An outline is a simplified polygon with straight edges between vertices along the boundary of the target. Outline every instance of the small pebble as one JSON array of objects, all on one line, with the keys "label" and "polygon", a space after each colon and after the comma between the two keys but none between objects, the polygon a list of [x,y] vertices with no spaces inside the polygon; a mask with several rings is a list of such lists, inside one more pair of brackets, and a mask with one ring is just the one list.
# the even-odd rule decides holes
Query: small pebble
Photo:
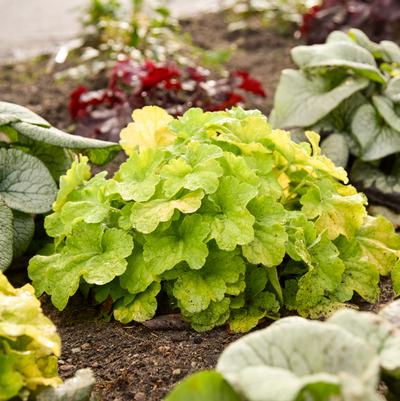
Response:
[{"label": "small pebble", "polygon": [[169,351],[170,351],[171,348],[168,346],[160,346],[158,349],[159,352],[165,353]]},{"label": "small pebble", "polygon": [[191,362],[191,367],[194,368],[197,366],[197,363],[194,361]]},{"label": "small pebble", "polygon": [[94,361],[91,365],[91,367],[95,368],[99,367],[99,363],[95,361],[95,363]]},{"label": "small pebble", "polygon": [[134,396],[134,400],[137,401],[145,401],[145,394],[141,392],[139,392]]},{"label": "small pebble", "polygon": [[73,353],[77,353],[81,352],[81,347],[75,347],[71,349],[72,354]]},{"label": "small pebble", "polygon": [[172,375],[177,376],[179,376],[181,373],[181,369],[177,368],[179,369],[174,369],[172,373]]},{"label": "small pebble", "polygon": [[62,365],[66,363],[61,359],[60,358],[58,362],[60,364],[58,365]]},{"label": "small pebble", "polygon": [[81,345],[81,349],[83,350],[87,350],[91,348],[91,345],[89,343],[85,343]]},{"label": "small pebble", "polygon": [[202,337],[198,336],[196,336],[193,340],[194,343],[197,344],[201,344],[203,341]]},{"label": "small pebble", "polygon": [[75,368],[75,366],[70,364],[63,364],[65,365],[61,365],[59,369],[62,371],[67,371],[71,370]]}]

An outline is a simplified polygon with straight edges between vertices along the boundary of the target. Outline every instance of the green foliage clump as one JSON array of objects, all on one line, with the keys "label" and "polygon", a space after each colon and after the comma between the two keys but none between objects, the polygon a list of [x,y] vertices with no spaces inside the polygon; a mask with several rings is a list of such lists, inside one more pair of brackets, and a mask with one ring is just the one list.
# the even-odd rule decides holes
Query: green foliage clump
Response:
[{"label": "green foliage clump", "polygon": [[[182,401],[190,399],[198,401],[303,401],[307,400],[330,401],[336,400],[347,401],[376,401],[397,400],[399,395],[400,375],[400,327],[385,318],[385,307],[381,316],[371,313],[343,310],[335,313],[325,322],[312,322],[296,317],[285,318],[264,329],[245,336],[228,346],[219,357],[216,371],[206,371],[194,374],[183,381],[166,397],[166,401]],[[381,379],[386,384],[385,395],[377,391]],[[399,311],[400,303],[396,302],[387,307]]]},{"label": "green foliage clump", "polygon": [[60,339],[52,322],[44,316],[40,307],[40,302],[34,297],[34,289],[29,285],[15,290],[0,271],[0,400],[7,400],[18,396],[25,400],[29,393],[45,386],[51,386],[61,383],[57,370],[57,358],[61,351]]},{"label": "green foliage clump", "polygon": [[400,239],[389,222],[382,217],[375,218],[366,215],[366,197],[347,184],[346,172],[320,153],[318,134],[306,132],[309,142],[294,143],[289,132],[271,129],[262,113],[235,108],[221,112],[204,112],[200,109],[191,109],[176,120],[160,108],[152,106],[133,112],[134,122],[121,132],[121,144],[130,157],[109,181],[102,172],[92,177],[85,157],[75,161],[66,176],[61,177],[60,190],[51,215],[46,218],[45,228],[54,241],[30,261],[29,273],[38,294],[48,293],[57,308],[63,309],[80,285],[92,288],[98,302],[112,299],[114,317],[124,323],[151,319],[156,313],[159,294],[165,294],[172,307],[178,308],[195,330],[202,331],[228,323],[232,331],[245,332],[256,326],[264,317],[277,318],[282,307],[299,312],[303,316],[318,317],[340,307],[356,293],[371,304],[378,299],[380,275],[391,275],[398,281]]},{"label": "green foliage clump", "polygon": [[400,210],[400,62],[400,47],[394,42],[382,41],[378,44],[370,41],[364,33],[356,29],[351,29],[348,34],[338,31],[331,33],[324,44],[295,47],[292,51],[292,58],[300,70],[287,69],[283,71],[275,97],[274,109],[271,116],[272,125],[276,128],[289,129],[312,129],[318,131],[325,139],[321,145],[324,153],[337,163],[349,169],[351,180],[373,200],[391,207]]},{"label": "green foliage clump", "polygon": [[263,25],[267,28],[278,32],[281,34],[286,34],[291,33],[301,25],[303,15],[308,11],[310,7],[320,4],[320,0],[235,0],[231,6],[226,9],[230,17],[233,21],[231,24],[231,29],[239,27],[245,26],[246,20],[254,16],[259,17]]},{"label": "green foliage clump", "polygon": [[120,149],[119,145],[108,142],[85,138],[68,134],[53,127],[45,120],[24,107],[5,102],[0,102],[0,216],[1,220],[0,233],[0,271],[4,271],[10,264],[13,258],[20,256],[25,252],[30,243],[34,233],[34,215],[45,213],[51,210],[52,204],[56,197],[57,191],[56,181],[64,174],[71,165],[74,151],[86,152],[93,163],[103,164],[110,160]]}]

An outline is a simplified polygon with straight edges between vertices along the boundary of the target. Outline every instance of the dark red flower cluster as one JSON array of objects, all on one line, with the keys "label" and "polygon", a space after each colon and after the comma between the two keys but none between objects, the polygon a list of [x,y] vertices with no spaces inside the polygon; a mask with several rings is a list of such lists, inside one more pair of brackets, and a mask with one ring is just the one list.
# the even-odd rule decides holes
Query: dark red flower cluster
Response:
[{"label": "dark red flower cluster", "polygon": [[350,28],[357,28],[362,30],[371,38],[378,41],[385,39],[397,40],[400,39],[400,0],[323,0],[321,6],[312,7],[304,16],[300,30],[302,36],[309,44],[316,43],[321,43],[325,41],[330,32],[337,30],[346,30]]},{"label": "dark red flower cluster", "polygon": [[130,121],[132,110],[149,105],[157,105],[165,109],[174,116],[181,115],[190,107],[200,107],[205,110],[212,111],[223,110],[244,102],[244,96],[245,92],[266,98],[266,94],[260,82],[250,76],[248,72],[242,71],[231,72],[227,78],[211,79],[209,70],[199,67],[178,68],[175,64],[165,64],[159,65],[151,61],[137,63],[131,60],[118,61],[112,69],[107,88],[92,91],[82,86],[77,87],[70,95],[69,111],[71,116],[77,123],[77,134],[114,141],[118,140],[120,130]]}]

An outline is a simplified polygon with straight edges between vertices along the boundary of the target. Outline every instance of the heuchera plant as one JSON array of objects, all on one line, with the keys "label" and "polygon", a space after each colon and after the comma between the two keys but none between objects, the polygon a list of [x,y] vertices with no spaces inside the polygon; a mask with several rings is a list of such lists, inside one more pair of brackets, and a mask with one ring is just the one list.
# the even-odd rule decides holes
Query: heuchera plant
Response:
[{"label": "heuchera plant", "polygon": [[61,351],[60,339],[52,322],[43,315],[40,306],[40,302],[34,297],[34,290],[29,284],[17,290],[11,286],[4,275],[0,271],[0,400],[6,400],[19,396],[24,399],[26,395],[40,387],[59,384],[62,380],[58,377],[57,368],[57,359]]},{"label": "heuchera plant", "polygon": [[10,264],[13,258],[20,256],[26,251],[34,233],[34,215],[49,212],[56,196],[57,190],[56,182],[67,170],[71,166],[72,156],[76,150],[87,153],[91,161],[97,164],[103,164],[112,158],[120,149],[119,145],[108,142],[85,138],[68,134],[53,127],[45,120],[24,107],[5,102],[0,102],[0,244],[0,271],[4,271]]},{"label": "heuchera plant", "polygon": [[319,317],[339,307],[356,293],[369,302],[375,302],[379,294],[379,277],[392,274],[397,286],[399,275],[400,238],[387,220],[368,216],[365,207],[367,199],[348,184],[345,171],[320,154],[319,136],[312,132],[305,133],[311,143],[295,143],[288,132],[271,129],[261,112],[234,108],[228,111],[208,112],[193,107],[177,120],[155,105],[133,111],[133,122],[121,132],[121,145],[130,157],[108,181],[105,172],[91,177],[86,157],[81,157],[61,180],[59,192],[51,214],[46,218],[45,228],[54,241],[30,261],[29,273],[38,294],[47,293],[60,311],[80,286],[92,287],[98,302],[111,301],[114,317],[124,323],[151,319],[156,313],[159,294],[165,294],[172,307],[178,308],[195,330],[202,331],[228,323],[232,331],[245,333],[266,317],[278,318],[281,306],[305,316]]},{"label": "heuchera plant", "polygon": [[199,107],[211,111],[222,110],[242,103],[246,92],[262,97],[267,96],[261,84],[244,71],[231,72],[228,77],[215,80],[209,78],[210,73],[207,69],[196,67],[179,67],[174,64],[157,64],[151,61],[147,61],[141,64],[128,60],[117,62],[111,72],[111,76],[107,88],[93,91],[89,91],[86,87],[81,86],[75,89],[71,94],[69,107],[70,115],[77,123],[77,132],[81,135],[109,140],[118,140],[120,130],[130,122],[131,110],[153,104],[163,107],[173,116],[182,115],[189,107]]},{"label": "heuchera plant", "polygon": [[275,96],[274,109],[271,115],[271,123],[275,128],[310,129],[318,131],[325,139],[321,146],[324,153],[338,164],[348,168],[352,182],[373,201],[400,210],[400,157],[400,48],[394,42],[384,41],[377,43],[371,41],[361,31],[353,29],[347,34],[337,31],[332,33],[325,44],[295,47],[292,51],[292,57],[300,70],[287,69],[283,71]]},{"label": "heuchera plant", "polygon": [[[267,328],[245,336],[228,346],[220,356],[216,370],[197,373],[184,380],[166,397],[166,401],[182,401],[190,399],[198,401],[302,401],[309,400],[330,401],[334,400],[349,401],[376,401],[397,400],[400,377],[400,333],[399,326],[394,325],[384,317],[372,313],[343,310],[336,313],[325,322],[311,322],[299,317],[289,317],[276,322]],[[380,380],[384,381],[387,387],[385,397],[377,391]],[[398,301],[395,305],[398,314],[400,305]]]},{"label": "heuchera plant", "polygon": [[329,34],[336,30],[341,30],[346,31],[351,28],[357,28],[363,31],[374,40],[390,39],[395,40],[400,38],[400,31],[399,27],[400,19],[400,3],[396,0],[323,0],[321,4],[310,8],[303,16],[303,20],[300,29],[301,36],[305,39],[308,44],[320,43],[324,42]]},{"label": "heuchera plant", "polygon": [[54,325],[42,312],[39,300],[35,297],[33,288],[30,284],[15,290],[4,275],[0,271],[0,400],[4,401],[13,399],[45,401],[88,401],[94,384],[94,377],[89,369],[79,370],[73,379],[67,380],[64,384],[58,374],[58,358],[61,352],[61,341]]}]

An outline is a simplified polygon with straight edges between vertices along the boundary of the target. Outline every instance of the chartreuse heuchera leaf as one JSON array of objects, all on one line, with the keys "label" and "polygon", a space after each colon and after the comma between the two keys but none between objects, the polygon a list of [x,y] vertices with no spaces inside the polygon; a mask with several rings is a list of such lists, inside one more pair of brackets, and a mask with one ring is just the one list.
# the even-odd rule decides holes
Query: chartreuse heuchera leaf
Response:
[{"label": "chartreuse heuchera leaf", "polygon": [[[371,42],[363,32],[356,29],[351,29],[347,34],[336,31],[329,36],[326,43],[309,46],[299,46],[292,49],[292,57],[299,70],[288,69],[283,71],[275,96],[274,109],[271,114],[271,123],[274,128],[289,129],[312,129],[320,132],[325,137],[322,147],[324,153],[337,163],[352,171],[350,177],[359,190],[363,190],[370,199],[400,211],[399,201],[400,193],[400,175],[399,171],[400,159],[400,47],[394,42],[384,41],[377,43]],[[363,168],[359,168],[362,161]]]},{"label": "chartreuse heuchera leaf", "polygon": [[356,293],[372,304],[378,299],[380,274],[397,276],[395,268],[400,256],[400,240],[390,223],[382,218],[369,217],[365,209],[366,199],[347,183],[347,173],[321,154],[318,134],[306,132],[308,142],[294,143],[289,132],[271,129],[265,117],[259,111],[245,111],[239,108],[221,112],[206,112],[193,108],[176,120],[157,107],[146,107],[133,113],[136,121],[122,132],[122,143],[130,157],[108,181],[103,172],[91,177],[86,157],[74,161],[70,170],[60,180],[60,189],[51,214],[45,220],[46,231],[55,241],[30,261],[29,273],[38,294],[47,293],[59,309],[63,309],[80,285],[93,290],[97,301],[112,303],[114,317],[124,323],[151,319],[157,311],[157,302],[162,297],[178,308],[194,329],[202,332],[227,323],[234,332],[248,332],[264,318],[278,319],[281,308],[298,311],[303,316],[319,317],[339,308]]},{"label": "chartreuse heuchera leaf", "polygon": [[61,382],[57,372],[57,359],[61,351],[60,339],[52,322],[44,316],[40,307],[40,302],[34,297],[34,290],[29,284],[15,290],[0,271],[0,400],[6,400],[15,398],[22,399],[27,399],[29,392],[34,391],[44,386],[54,386]]}]

